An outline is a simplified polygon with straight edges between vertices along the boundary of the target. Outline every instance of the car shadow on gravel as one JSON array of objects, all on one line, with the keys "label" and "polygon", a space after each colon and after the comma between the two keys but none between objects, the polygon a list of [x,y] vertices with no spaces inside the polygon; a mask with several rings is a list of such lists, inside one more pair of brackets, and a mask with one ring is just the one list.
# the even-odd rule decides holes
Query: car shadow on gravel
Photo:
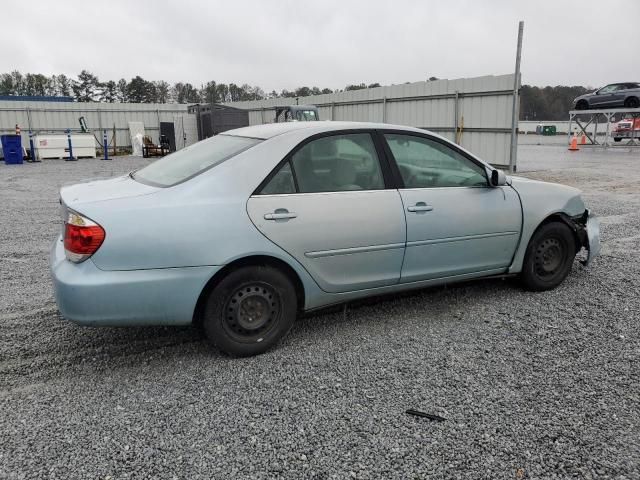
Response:
[{"label": "car shadow on gravel", "polygon": [[443,318],[456,316],[460,307],[459,300],[464,299],[465,303],[487,302],[492,297],[500,297],[508,294],[513,290],[522,291],[519,282],[514,278],[492,278],[462,282],[441,286],[433,286],[406,291],[369,297],[342,304],[335,305],[307,313],[299,317],[290,336],[295,334],[300,327],[311,330],[321,329],[333,325],[352,322],[357,319],[362,320],[366,323],[387,322],[392,316],[401,317],[417,313],[431,312],[433,317]]}]

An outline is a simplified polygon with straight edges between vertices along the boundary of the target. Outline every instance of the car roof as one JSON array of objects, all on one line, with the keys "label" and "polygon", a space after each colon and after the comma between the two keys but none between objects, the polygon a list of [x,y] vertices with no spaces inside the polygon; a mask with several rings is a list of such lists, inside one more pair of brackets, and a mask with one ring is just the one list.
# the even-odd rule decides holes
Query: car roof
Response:
[{"label": "car roof", "polygon": [[340,130],[361,129],[387,129],[402,130],[420,132],[425,132],[425,130],[411,127],[383,123],[361,122],[332,121],[308,121],[304,122],[294,122],[274,123],[257,125],[226,131],[222,135],[229,135],[263,139],[267,139],[290,132],[305,129],[309,131],[309,135],[320,133]]},{"label": "car roof", "polygon": [[317,109],[316,105],[312,105],[308,104],[310,105],[283,105],[277,106],[274,108],[279,109],[289,109],[293,111],[304,110],[313,109]]}]

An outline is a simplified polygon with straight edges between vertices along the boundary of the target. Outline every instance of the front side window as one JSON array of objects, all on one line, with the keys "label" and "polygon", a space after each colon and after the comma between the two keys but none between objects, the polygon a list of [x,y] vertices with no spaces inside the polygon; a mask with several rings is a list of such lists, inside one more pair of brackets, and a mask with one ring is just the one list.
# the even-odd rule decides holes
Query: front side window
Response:
[{"label": "front side window", "polygon": [[169,187],[185,181],[213,167],[238,154],[262,141],[258,139],[226,135],[219,135],[197,143],[166,156],[131,174],[131,177],[139,182],[161,187]]},{"label": "front side window", "polygon": [[611,84],[613,85],[608,85],[602,88],[597,92],[600,94],[602,94],[611,93],[615,91],[619,88],[619,85],[617,84]]},{"label": "front side window", "polygon": [[[385,188],[379,160],[371,135],[367,133],[357,133],[322,137],[307,143],[293,154],[288,162],[282,165],[260,192],[260,194],[277,194],[290,193],[291,188],[297,183],[297,193],[336,192],[343,191],[376,190]],[[295,181],[290,177],[291,173],[295,176]]]},{"label": "front side window", "polygon": [[488,186],[487,179],[484,167],[475,163],[466,157],[442,143],[422,137],[398,134],[384,134],[385,138],[394,157],[404,184],[405,188],[425,188],[448,187],[477,186]]}]

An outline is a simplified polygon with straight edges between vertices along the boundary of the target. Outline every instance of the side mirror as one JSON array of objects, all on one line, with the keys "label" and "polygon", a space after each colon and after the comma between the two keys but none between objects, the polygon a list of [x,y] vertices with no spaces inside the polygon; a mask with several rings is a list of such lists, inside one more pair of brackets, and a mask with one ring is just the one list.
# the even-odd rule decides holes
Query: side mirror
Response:
[{"label": "side mirror", "polygon": [[495,187],[502,186],[506,185],[506,176],[505,174],[502,170],[494,169],[491,172],[491,186]]}]

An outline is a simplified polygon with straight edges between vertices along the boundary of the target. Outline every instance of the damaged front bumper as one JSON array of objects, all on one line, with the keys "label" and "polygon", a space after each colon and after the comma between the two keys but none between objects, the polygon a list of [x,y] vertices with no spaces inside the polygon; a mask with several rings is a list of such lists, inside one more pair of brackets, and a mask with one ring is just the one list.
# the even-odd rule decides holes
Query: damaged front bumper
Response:
[{"label": "damaged front bumper", "polygon": [[591,212],[587,209],[581,216],[572,219],[573,221],[575,230],[580,240],[581,246],[585,248],[588,252],[586,260],[582,260],[583,265],[588,266],[591,262],[600,252],[600,232],[599,221],[597,217],[591,214]]}]

